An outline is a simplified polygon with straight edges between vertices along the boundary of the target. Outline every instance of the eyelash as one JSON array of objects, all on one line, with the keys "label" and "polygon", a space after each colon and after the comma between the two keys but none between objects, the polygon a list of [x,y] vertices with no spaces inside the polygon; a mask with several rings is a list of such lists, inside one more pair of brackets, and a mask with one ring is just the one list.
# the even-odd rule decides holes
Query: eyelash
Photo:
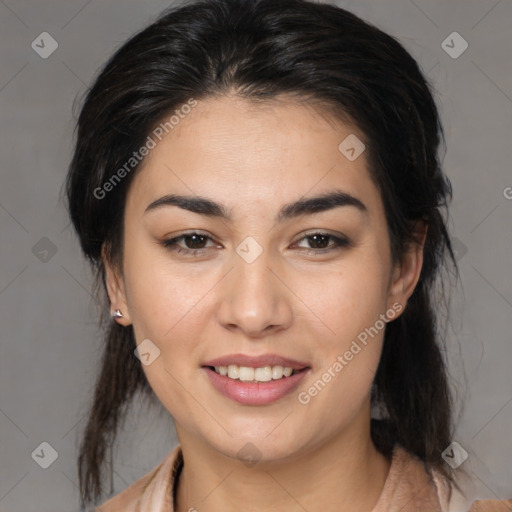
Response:
[{"label": "eyelash", "polygon": [[[204,233],[196,232],[189,232],[191,233],[186,233],[174,238],[162,241],[162,245],[167,249],[181,254],[193,257],[197,256],[208,248],[194,249],[184,249],[177,246],[178,241],[197,235],[206,238],[207,241],[213,239]],[[318,235],[334,240],[334,247],[323,249],[305,249],[307,255],[314,255],[325,254],[335,250],[337,250],[351,246],[351,242],[346,238],[341,238],[325,232],[311,232],[294,243],[298,243],[313,236]]]}]

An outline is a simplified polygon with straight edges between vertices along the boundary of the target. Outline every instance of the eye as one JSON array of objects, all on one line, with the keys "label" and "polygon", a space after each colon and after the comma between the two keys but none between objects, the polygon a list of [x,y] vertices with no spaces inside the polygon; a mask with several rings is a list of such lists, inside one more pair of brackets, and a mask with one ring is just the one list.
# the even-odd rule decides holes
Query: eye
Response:
[{"label": "eye", "polygon": [[[211,237],[198,232],[191,232],[162,242],[162,245],[166,248],[179,254],[184,254],[194,256],[202,252],[208,247],[204,247],[208,241],[212,241]],[[181,242],[184,245],[180,245]]]},{"label": "eye", "polygon": [[[208,242],[214,240],[209,236],[199,232],[190,232],[171,239],[165,240],[161,242],[164,247],[171,251],[188,256],[197,256],[206,252],[209,248],[222,246],[214,244],[207,246]],[[311,255],[325,254],[334,250],[352,245],[346,237],[339,237],[329,233],[319,232],[314,232],[305,236],[293,245],[305,250],[306,254]],[[309,244],[311,248],[305,248],[298,245],[304,241]]]},{"label": "eye", "polygon": [[[306,254],[324,254],[333,250],[334,250],[350,246],[350,241],[346,238],[333,235],[329,233],[319,232],[315,232],[307,235],[301,239],[296,244],[306,241],[312,248],[306,248]],[[329,243],[330,239],[332,243]]]}]

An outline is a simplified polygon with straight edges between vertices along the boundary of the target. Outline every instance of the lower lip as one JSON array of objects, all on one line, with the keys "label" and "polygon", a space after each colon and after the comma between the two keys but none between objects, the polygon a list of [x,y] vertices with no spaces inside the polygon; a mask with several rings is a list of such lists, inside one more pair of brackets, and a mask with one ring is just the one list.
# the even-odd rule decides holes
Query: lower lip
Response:
[{"label": "lower lip", "polygon": [[308,372],[309,368],[302,370],[296,374],[267,382],[247,382],[236,380],[230,378],[219,374],[207,367],[201,367],[205,371],[214,387],[221,393],[231,399],[239,403],[247,405],[265,405],[276,401],[282,398],[297,388],[300,382]]}]

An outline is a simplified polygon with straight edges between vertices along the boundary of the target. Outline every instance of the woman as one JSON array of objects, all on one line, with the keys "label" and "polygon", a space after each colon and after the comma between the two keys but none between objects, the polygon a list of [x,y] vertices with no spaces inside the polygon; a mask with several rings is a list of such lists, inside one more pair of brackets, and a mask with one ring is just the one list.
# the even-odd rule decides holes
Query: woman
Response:
[{"label": "woman", "polygon": [[[452,406],[431,297],[432,287],[446,259],[454,260],[443,212],[450,197],[450,185],[440,168],[437,152],[442,132],[432,94],[414,59],[391,37],[338,7],[297,0],[215,0],[189,3],[169,11],[129,41],[109,61],[89,91],[79,117],[76,146],[67,181],[70,214],[84,251],[106,288],[112,317],[105,336],[105,352],[78,460],[82,505],[97,501],[103,490],[101,475],[106,449],[112,447],[120,420],[136,392],[157,398],[173,417],[179,443],[153,471],[99,507],[100,511],[353,510],[359,511],[468,509],[469,505],[454,472],[440,455],[452,443]],[[480,502],[471,510],[495,510]]]}]

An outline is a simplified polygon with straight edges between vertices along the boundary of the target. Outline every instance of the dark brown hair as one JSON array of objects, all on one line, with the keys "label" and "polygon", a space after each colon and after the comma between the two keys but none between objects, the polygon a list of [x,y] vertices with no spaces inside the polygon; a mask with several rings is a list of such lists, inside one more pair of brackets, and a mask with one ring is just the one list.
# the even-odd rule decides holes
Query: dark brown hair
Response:
[{"label": "dark brown hair", "polygon": [[[452,431],[452,400],[441,350],[442,342],[432,295],[435,281],[446,262],[456,265],[446,226],[447,205],[451,197],[451,185],[442,171],[438,152],[443,132],[430,86],[412,56],[392,37],[339,7],[300,0],[199,0],[166,11],[159,19],[127,41],[107,62],[87,94],[78,119],[76,145],[67,180],[67,195],[70,214],[85,256],[90,260],[101,284],[105,274],[101,258],[103,248],[114,262],[122,258],[123,217],[126,194],[137,167],[120,180],[104,199],[97,193],[144,143],[154,126],[192,98],[203,100],[231,92],[252,101],[267,101],[287,95],[320,103],[352,121],[364,135],[370,172],[380,191],[384,203],[393,259],[397,262],[413,238],[411,227],[414,221],[422,218],[428,225],[421,278],[402,315],[386,326],[383,351],[373,387],[372,404],[381,404],[387,413],[381,420],[372,419],[370,434],[379,451],[389,456],[396,442],[421,459],[428,470],[437,469],[450,484],[454,478],[440,454],[450,444]],[[104,354],[78,460],[82,504],[98,499],[102,492],[101,472],[107,448],[113,445],[120,423],[136,391],[154,395],[133,352],[136,347],[132,327],[123,327],[112,321],[106,328]]]}]

